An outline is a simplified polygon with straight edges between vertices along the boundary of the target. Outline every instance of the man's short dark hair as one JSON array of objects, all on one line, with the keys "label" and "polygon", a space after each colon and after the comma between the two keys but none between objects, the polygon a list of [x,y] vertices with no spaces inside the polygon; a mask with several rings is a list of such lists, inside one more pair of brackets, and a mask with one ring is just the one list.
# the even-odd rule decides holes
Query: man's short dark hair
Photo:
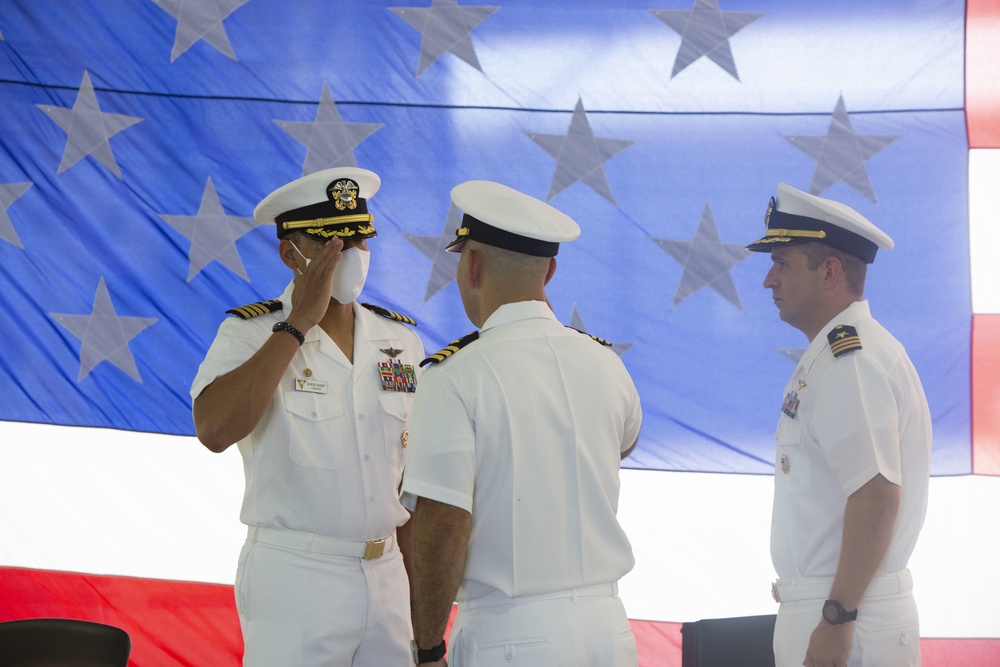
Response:
[{"label": "man's short dark hair", "polygon": [[866,262],[859,258],[830,246],[817,242],[811,242],[798,245],[807,258],[809,270],[816,270],[824,259],[833,257],[839,260],[843,268],[847,287],[851,294],[858,296],[863,296],[864,286],[866,278],[867,268]]}]

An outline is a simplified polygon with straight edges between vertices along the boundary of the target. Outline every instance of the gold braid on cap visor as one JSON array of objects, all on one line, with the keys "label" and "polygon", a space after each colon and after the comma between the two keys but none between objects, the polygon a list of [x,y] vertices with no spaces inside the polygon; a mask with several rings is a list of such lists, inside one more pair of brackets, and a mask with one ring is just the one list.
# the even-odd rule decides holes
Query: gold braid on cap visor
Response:
[{"label": "gold braid on cap visor", "polygon": [[376,233],[374,226],[370,224],[366,226],[360,226],[355,229],[345,228],[332,229],[324,225],[330,224],[371,223],[374,217],[370,214],[356,214],[358,215],[337,216],[307,220],[282,222],[282,230],[300,230],[307,234],[329,238],[334,236],[343,238],[354,236],[355,234],[372,235]]},{"label": "gold braid on cap visor", "polygon": [[764,238],[758,240],[753,244],[763,244],[788,242],[795,238],[825,239],[827,235],[826,231],[820,230],[816,231],[812,230],[769,229],[767,228]]}]

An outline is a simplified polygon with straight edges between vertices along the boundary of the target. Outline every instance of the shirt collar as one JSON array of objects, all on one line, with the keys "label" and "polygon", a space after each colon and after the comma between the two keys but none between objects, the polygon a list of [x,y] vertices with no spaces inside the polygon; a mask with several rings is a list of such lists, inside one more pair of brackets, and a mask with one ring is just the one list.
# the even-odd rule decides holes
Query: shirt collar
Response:
[{"label": "shirt collar", "polygon": [[[863,318],[870,317],[870,308],[867,300],[854,301],[844,310],[836,316],[821,329],[821,334],[825,334],[834,326],[838,324],[844,324],[853,325]],[[822,336],[825,342],[825,336]]]},{"label": "shirt collar", "polygon": [[481,328],[483,332],[491,328],[510,323],[523,320],[540,318],[553,320],[557,319],[547,303],[540,301],[521,301],[503,305],[491,314]]},{"label": "shirt collar", "polygon": [[291,312],[291,307],[292,303],[291,298],[295,284],[293,280],[288,283],[283,292],[280,296],[279,299],[282,305],[282,311],[281,319],[286,321]]},{"label": "shirt collar", "polygon": [[826,334],[836,325],[841,324],[853,325],[862,319],[870,316],[870,308],[867,300],[853,302],[825,325],[817,336],[813,339],[801,358],[798,365],[804,369],[808,369],[822,351],[827,348],[829,342]]}]

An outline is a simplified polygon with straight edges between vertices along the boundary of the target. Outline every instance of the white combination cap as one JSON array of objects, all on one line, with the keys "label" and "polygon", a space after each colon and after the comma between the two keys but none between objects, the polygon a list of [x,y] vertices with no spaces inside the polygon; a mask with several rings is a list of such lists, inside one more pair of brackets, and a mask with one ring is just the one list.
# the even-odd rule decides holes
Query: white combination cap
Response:
[{"label": "white combination cap", "polygon": [[890,237],[860,214],[844,204],[812,195],[780,182],[777,187],[777,199],[771,197],[765,217],[765,236],[745,247],[750,251],[769,252],[772,248],[811,242],[823,243],[859,258],[868,263],[873,263],[877,249],[893,249],[894,243]]},{"label": "white combination cap", "polygon": [[380,178],[375,172],[355,167],[337,167],[308,174],[273,191],[258,204],[254,211],[254,219],[263,224],[275,224],[278,238],[297,231],[319,240],[328,240],[334,236],[345,239],[374,237],[376,233],[372,217],[367,208],[367,202],[380,188]]},{"label": "white combination cap", "polygon": [[456,185],[451,192],[451,200],[464,214],[461,227],[456,231],[456,238],[446,247],[450,251],[459,251],[463,242],[468,239],[504,249],[540,257],[554,257],[558,251],[559,243],[571,241],[580,236],[580,228],[574,220],[545,202],[498,183],[480,180],[473,180]]}]

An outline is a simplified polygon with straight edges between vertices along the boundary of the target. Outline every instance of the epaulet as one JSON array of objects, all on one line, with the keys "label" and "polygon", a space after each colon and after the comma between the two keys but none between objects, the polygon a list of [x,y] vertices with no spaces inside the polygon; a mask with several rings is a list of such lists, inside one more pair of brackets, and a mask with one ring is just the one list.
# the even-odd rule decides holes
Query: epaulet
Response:
[{"label": "epaulet", "polygon": [[249,319],[261,315],[278,311],[282,309],[282,302],[278,299],[272,299],[249,304],[227,310],[226,313],[235,315],[242,319]]},{"label": "epaulet", "polygon": [[604,346],[611,347],[612,343],[604,339],[590,334],[586,332],[567,325],[567,328],[570,328],[590,338]]},{"label": "epaulet", "polygon": [[386,309],[382,307],[369,303],[362,303],[361,305],[370,311],[381,316],[413,326],[417,326],[417,323],[412,318]]},{"label": "epaulet", "polygon": [[449,357],[464,347],[476,340],[479,335],[479,331],[473,331],[465,336],[454,341],[438,352],[426,358],[418,365],[422,367],[428,364],[440,362]]},{"label": "epaulet", "polygon": [[836,325],[828,334],[828,338],[834,357],[838,357],[845,353],[855,350],[861,349],[862,347],[857,331],[854,327],[846,325]]}]

